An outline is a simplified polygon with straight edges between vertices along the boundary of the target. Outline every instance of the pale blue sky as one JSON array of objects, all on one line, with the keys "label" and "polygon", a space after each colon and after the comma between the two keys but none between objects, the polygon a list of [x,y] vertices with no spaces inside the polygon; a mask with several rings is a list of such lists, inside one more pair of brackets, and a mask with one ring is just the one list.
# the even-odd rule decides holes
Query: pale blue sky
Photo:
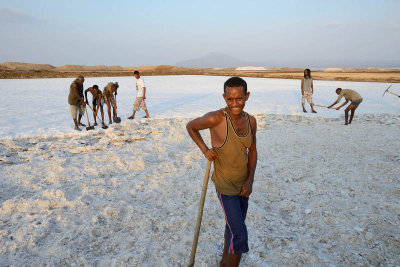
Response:
[{"label": "pale blue sky", "polygon": [[353,62],[400,62],[400,0],[286,1],[141,1],[116,0],[114,1],[96,0],[52,0],[0,0],[0,62],[15,61],[53,64],[57,66],[67,64],[139,66],[144,65],[173,64],[180,61],[200,57],[213,52],[219,52],[248,61],[281,62],[285,65],[297,65],[303,61],[311,64],[323,66],[325,62],[337,62],[345,64]]}]

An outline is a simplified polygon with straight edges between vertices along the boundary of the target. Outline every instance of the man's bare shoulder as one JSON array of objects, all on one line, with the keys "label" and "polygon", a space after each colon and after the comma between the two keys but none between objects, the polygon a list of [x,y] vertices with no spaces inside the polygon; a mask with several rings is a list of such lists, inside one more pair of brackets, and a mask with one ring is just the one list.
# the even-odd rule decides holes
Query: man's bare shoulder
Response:
[{"label": "man's bare shoulder", "polygon": [[254,132],[257,128],[257,122],[254,116],[253,116],[249,114],[249,116],[250,124]]},{"label": "man's bare shoulder", "polygon": [[201,117],[196,118],[187,123],[187,129],[203,130],[204,129],[210,128],[210,129],[215,127],[219,125],[224,119],[224,114],[222,110],[217,110],[219,111],[213,111],[206,114]]},{"label": "man's bare shoulder", "polygon": [[202,118],[203,119],[213,124],[217,124],[221,122],[221,121],[225,119],[225,116],[223,111],[222,110],[218,110],[216,111],[212,111],[205,114]]},{"label": "man's bare shoulder", "polygon": [[205,114],[204,117],[206,117],[206,116],[210,118],[212,118],[221,119],[225,117],[224,114],[223,110],[215,110],[217,111],[212,111]]}]

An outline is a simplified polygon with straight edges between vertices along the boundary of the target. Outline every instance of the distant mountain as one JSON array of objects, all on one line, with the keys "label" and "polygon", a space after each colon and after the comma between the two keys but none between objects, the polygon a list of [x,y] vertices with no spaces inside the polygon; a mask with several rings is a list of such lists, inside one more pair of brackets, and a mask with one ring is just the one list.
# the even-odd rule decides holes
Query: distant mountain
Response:
[{"label": "distant mountain", "polygon": [[242,60],[222,53],[218,53],[214,52],[202,57],[194,59],[187,60],[176,63],[176,66],[180,67],[195,68],[206,68],[210,67],[221,68],[226,68],[242,66],[254,65],[254,61],[253,63],[245,61]]},{"label": "distant mountain", "polygon": [[0,69],[3,70],[8,70],[27,71],[41,71],[45,70],[46,71],[53,70],[55,67],[51,65],[47,64],[34,64],[30,63],[12,62],[5,62],[1,64],[0,65]]},{"label": "distant mountain", "polygon": [[362,59],[324,58],[306,58],[308,59],[294,58],[290,59],[286,58],[281,59],[273,58],[267,58],[256,61],[246,61],[221,53],[211,53],[205,56],[176,63],[176,66],[180,67],[197,68],[205,68],[209,67],[216,68],[232,68],[248,66],[265,67],[280,67],[301,68],[322,69],[330,67],[359,68],[373,67],[384,68],[400,68],[400,59],[385,60],[372,58]]}]

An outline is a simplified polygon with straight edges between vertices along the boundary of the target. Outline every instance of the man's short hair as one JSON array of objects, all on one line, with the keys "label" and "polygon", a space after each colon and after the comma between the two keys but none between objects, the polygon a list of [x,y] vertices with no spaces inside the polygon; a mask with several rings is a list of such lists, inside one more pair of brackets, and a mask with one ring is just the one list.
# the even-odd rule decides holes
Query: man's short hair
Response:
[{"label": "man's short hair", "polygon": [[338,88],[334,91],[337,92],[340,90],[341,92],[342,88]]},{"label": "man's short hair", "polygon": [[242,87],[244,91],[244,94],[248,93],[247,92],[247,84],[245,80],[239,77],[230,77],[224,84],[224,93],[226,93],[226,88],[229,87]]},{"label": "man's short hair", "polygon": [[135,74],[140,75],[138,70],[135,70],[134,72],[134,76]]},{"label": "man's short hair", "polygon": [[82,75],[80,75],[76,78],[79,79],[84,80],[84,76]]},{"label": "man's short hair", "polygon": [[93,85],[92,87],[97,90],[99,89],[98,86],[99,85]]}]

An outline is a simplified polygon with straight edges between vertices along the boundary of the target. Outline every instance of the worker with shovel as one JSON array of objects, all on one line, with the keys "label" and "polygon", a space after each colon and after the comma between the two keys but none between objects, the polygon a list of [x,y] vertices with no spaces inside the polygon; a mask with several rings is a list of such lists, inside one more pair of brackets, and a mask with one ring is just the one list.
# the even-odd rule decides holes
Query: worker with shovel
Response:
[{"label": "worker with shovel", "polygon": [[68,102],[70,106],[71,115],[74,122],[75,128],[75,130],[80,131],[82,130],[78,127],[81,126],[87,126],[82,123],[81,124],[81,119],[84,113],[85,109],[85,103],[83,93],[83,89],[84,77],[81,75],[74,80],[70,86],[70,91],[68,97]]},{"label": "worker with shovel", "polygon": [[[345,109],[345,125],[351,124],[355,111],[363,100],[363,99],[356,91],[349,89],[345,89],[337,88],[335,92],[339,95],[336,101],[330,106],[327,108],[331,108],[335,105],[340,102],[340,101],[343,96],[346,100],[342,105],[336,108],[336,110],[338,110],[344,106],[350,101],[351,101],[350,105]],[[351,112],[350,119],[349,121],[348,119],[348,115],[349,111]]]},{"label": "worker with shovel", "polygon": [[86,104],[89,106],[87,93],[90,92],[92,95],[92,110],[94,119],[94,123],[95,122],[93,126],[97,126],[97,120],[96,120],[99,109],[100,109],[101,113],[101,121],[103,128],[104,126],[104,114],[103,107],[104,101],[101,90],[98,87],[98,85],[93,85],[93,86],[85,90],[85,94]]},{"label": "worker with shovel", "polygon": [[[201,117],[190,121],[187,125],[188,133],[207,159],[214,162],[214,170],[212,178],[216,188],[217,195],[222,207],[226,223],[224,248],[221,262],[221,266],[239,266],[242,253],[248,252],[248,236],[245,221],[248,205],[249,196],[252,192],[257,159],[256,138],[256,119],[243,111],[250,94],[247,90],[247,83],[241,78],[237,77],[233,77],[224,82],[224,90],[223,97],[227,105],[226,108],[208,113]],[[207,146],[201,136],[200,130],[210,129],[212,149]]]},{"label": "worker with shovel", "polygon": [[[109,124],[112,124],[113,121],[117,123],[119,123],[121,118],[117,117],[117,109],[116,100],[117,90],[119,86],[117,82],[115,83],[110,82],[104,87],[103,92],[103,96],[105,101],[107,105],[108,110]],[[113,113],[113,120],[111,120],[111,107],[112,105]]]}]

